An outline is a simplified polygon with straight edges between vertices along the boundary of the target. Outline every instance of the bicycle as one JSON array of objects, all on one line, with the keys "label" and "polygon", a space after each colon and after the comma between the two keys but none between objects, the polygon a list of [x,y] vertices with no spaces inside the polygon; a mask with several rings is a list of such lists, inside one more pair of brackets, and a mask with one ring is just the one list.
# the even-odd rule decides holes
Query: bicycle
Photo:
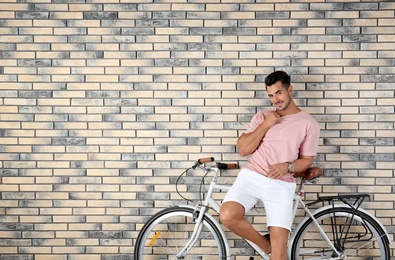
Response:
[{"label": "bicycle", "polygon": [[[293,216],[295,220],[296,212],[300,205],[307,215],[291,232],[288,247],[288,259],[292,260],[299,259],[373,259],[390,260],[390,238],[384,226],[371,214],[360,207],[365,199],[369,198],[369,194],[357,194],[317,197],[316,201],[308,203],[303,203],[304,186],[309,183],[316,183],[319,177],[324,173],[320,167],[312,167],[302,173],[296,173],[295,176],[302,178],[294,196]],[[217,163],[206,166],[206,163],[214,162],[214,158],[201,158],[194,165],[185,171],[199,169],[205,171],[202,180],[210,173],[214,172],[204,200],[194,207],[189,205],[175,206],[164,209],[154,215],[145,223],[136,240],[134,254],[134,260],[161,259],[215,259],[228,260],[233,259],[228,241],[219,221],[209,212],[210,208],[219,213],[220,204],[212,198],[214,191],[228,190],[230,186],[217,184],[217,178],[220,170],[238,168],[238,164]],[[267,260],[271,257],[252,242],[245,240],[263,260]],[[323,205],[313,212],[308,208],[312,205],[326,202],[328,205]],[[254,259],[251,255],[250,259]]]}]

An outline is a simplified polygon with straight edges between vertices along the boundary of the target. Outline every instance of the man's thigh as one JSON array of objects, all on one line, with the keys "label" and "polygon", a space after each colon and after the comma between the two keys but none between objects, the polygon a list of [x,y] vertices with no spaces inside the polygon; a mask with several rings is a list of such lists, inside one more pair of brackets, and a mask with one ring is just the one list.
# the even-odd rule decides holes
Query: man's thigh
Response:
[{"label": "man's thigh", "polygon": [[271,184],[267,186],[265,191],[262,196],[262,201],[263,201],[267,217],[267,227],[278,227],[286,229],[291,230],[293,220],[292,216],[293,204],[293,199],[295,191],[296,185],[295,183],[290,183],[278,180],[271,180]]}]

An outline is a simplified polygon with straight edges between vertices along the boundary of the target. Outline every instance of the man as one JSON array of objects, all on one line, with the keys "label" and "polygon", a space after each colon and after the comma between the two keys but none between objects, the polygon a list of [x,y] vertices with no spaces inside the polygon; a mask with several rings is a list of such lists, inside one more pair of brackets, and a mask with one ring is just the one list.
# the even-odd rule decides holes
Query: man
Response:
[{"label": "man", "polygon": [[[296,184],[293,176],[294,172],[303,172],[311,166],[317,151],[319,136],[319,127],[316,120],[297,106],[292,97],[293,87],[290,81],[290,77],[286,72],[278,71],[272,73],[265,78],[266,91],[271,102],[275,109],[271,110],[260,111],[253,117],[248,128],[239,138],[237,142],[240,155],[245,156],[250,155],[247,166],[241,170],[235,182],[226,195],[220,210],[220,221],[234,233],[257,244],[266,252],[271,253],[271,260],[283,260],[287,259],[286,253],[288,238],[292,223],[292,205]],[[258,200],[262,200],[265,208],[270,237],[260,235],[243,216],[256,204]]]}]

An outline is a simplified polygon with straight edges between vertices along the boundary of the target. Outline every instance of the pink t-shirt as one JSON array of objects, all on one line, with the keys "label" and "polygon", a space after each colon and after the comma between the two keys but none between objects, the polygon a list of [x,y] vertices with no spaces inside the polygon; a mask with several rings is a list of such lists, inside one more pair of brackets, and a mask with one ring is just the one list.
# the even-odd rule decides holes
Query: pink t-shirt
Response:
[{"label": "pink t-shirt", "polygon": [[[255,152],[253,152],[248,161],[247,168],[254,171],[267,176],[266,171],[267,167],[276,163],[291,162],[298,159],[299,155],[308,156],[315,156],[317,152],[320,130],[317,121],[310,115],[303,111],[298,112],[298,113],[281,117],[267,132]],[[248,128],[245,133],[253,132],[264,120],[269,111],[270,110],[264,110],[258,112],[252,119]],[[282,177],[282,181],[295,182],[293,175],[288,173]]]}]

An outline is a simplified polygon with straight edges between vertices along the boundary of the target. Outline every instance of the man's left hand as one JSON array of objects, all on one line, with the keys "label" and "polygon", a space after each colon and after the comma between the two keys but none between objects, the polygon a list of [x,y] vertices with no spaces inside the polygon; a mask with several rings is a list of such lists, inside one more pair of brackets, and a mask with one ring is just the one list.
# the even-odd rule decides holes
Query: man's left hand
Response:
[{"label": "man's left hand", "polygon": [[279,164],[275,164],[268,167],[267,172],[269,178],[275,179],[279,179],[283,177],[288,171],[288,163],[277,163]]}]

